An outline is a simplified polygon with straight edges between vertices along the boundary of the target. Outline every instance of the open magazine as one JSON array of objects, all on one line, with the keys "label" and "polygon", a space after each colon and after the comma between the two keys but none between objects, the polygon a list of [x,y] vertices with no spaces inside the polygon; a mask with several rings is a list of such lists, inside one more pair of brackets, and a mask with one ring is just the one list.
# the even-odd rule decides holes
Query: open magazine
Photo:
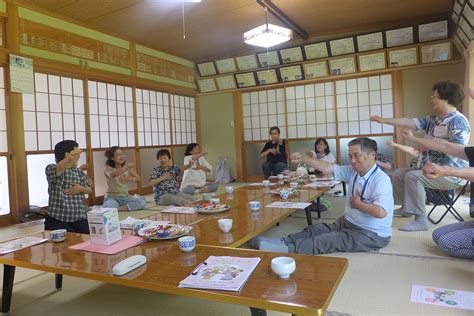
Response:
[{"label": "open magazine", "polygon": [[48,241],[47,239],[36,237],[30,236],[32,237],[25,237],[8,241],[6,242],[0,243],[0,255],[12,252],[18,250],[30,247],[44,242]]},{"label": "open magazine", "polygon": [[215,290],[236,291],[240,291],[261,260],[260,258],[231,257],[227,256],[210,256],[207,260],[197,266],[189,276],[180,282],[179,287],[184,288],[210,289]]}]

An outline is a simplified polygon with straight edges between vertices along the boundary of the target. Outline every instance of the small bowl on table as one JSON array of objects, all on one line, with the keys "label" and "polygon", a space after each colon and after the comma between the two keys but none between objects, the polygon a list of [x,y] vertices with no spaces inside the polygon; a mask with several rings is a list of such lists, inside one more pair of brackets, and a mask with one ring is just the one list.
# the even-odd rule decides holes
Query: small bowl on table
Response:
[{"label": "small bowl on table", "polygon": [[294,259],[290,257],[277,257],[272,259],[271,264],[271,268],[274,273],[278,275],[279,278],[284,279],[288,279],[292,273],[296,270],[296,264]]}]

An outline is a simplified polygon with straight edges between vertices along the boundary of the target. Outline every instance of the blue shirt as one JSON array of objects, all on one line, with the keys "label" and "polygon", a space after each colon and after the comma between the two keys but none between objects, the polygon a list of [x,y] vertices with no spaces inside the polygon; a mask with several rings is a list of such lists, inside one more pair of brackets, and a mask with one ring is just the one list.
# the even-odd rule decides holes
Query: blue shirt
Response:
[{"label": "blue shirt", "polygon": [[[470,128],[468,120],[462,113],[455,111],[448,114],[442,117],[434,116],[430,116],[415,118],[414,120],[417,130],[425,132],[425,137],[430,138],[436,138],[443,139],[449,142],[460,144],[466,146],[468,145],[470,136]],[[460,168],[468,167],[468,162],[460,158],[451,156],[437,151],[430,150],[422,153],[420,167],[422,168],[428,160],[437,164]],[[446,177],[446,179],[452,182],[461,184],[466,182],[464,180],[454,177]]]},{"label": "blue shirt", "polygon": [[[334,166],[334,174],[335,180],[344,181],[349,184],[349,196],[346,203],[345,210],[345,218],[351,223],[359,227],[373,232],[382,237],[390,237],[392,234],[392,224],[394,204],[392,185],[390,177],[375,164],[364,176],[360,176],[351,166]],[[367,213],[351,208],[351,200],[356,191],[360,193],[363,202],[376,205],[382,207],[387,213],[384,218],[377,218]]]}]

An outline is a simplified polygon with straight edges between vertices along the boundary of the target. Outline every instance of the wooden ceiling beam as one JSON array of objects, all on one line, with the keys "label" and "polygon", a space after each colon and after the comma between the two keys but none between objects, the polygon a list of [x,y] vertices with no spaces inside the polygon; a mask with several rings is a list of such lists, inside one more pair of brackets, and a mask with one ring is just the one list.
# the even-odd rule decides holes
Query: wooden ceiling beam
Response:
[{"label": "wooden ceiling beam", "polygon": [[309,36],[307,32],[295,22],[287,15],[273,3],[269,0],[256,0],[256,2],[264,8],[265,8],[276,18],[290,28],[303,39],[305,40],[309,38]]}]

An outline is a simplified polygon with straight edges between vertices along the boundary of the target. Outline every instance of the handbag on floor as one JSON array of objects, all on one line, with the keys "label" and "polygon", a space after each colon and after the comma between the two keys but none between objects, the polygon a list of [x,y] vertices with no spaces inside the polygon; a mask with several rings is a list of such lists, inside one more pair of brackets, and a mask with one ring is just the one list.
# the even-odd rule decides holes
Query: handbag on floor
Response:
[{"label": "handbag on floor", "polygon": [[220,157],[217,163],[215,175],[215,182],[218,183],[230,183],[234,180],[233,179],[230,173],[230,167],[228,161],[226,157]]}]

